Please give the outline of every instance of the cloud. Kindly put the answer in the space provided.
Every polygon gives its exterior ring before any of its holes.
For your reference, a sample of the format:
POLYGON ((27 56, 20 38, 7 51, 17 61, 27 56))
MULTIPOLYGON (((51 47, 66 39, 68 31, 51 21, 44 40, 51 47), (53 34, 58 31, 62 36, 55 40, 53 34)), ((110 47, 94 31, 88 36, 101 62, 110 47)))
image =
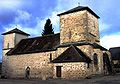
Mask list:
MULTIPOLYGON (((47 15, 46 16, 42 21, 44 22, 44 25, 46 20, 46 19, 50 18, 53 25, 53 26, 55 33, 61 32, 60 31, 60 25, 59 16, 56 15, 58 14, 65 11, 77 6, 78 6, 78 2, 80 2, 79 0, 68 0, 70 1, 66 0, 58 0, 57 3, 57 5, 54 9, 54 11, 51 11, 51 14, 47 15), (67 2, 67 6, 66 4, 67 2), (76 6, 76 4, 77 4, 77 5, 76 6)), ((81 0, 81 5, 82 4, 83 4, 87 1, 85 0, 81 0)), ((43 23, 41 24, 42 26, 43 24, 43 23)), ((44 26, 41 27, 43 28, 44 26)))
POLYGON ((21 0, 0 0, 0 9, 4 9, 2 8, 7 9, 14 9, 18 8, 21 4, 21 0))
POLYGON ((37 36, 41 34, 41 30, 40 26, 42 25, 40 25, 42 21, 40 21, 37 17, 36 21, 37 19, 37 25, 34 27, 25 27, 25 26, 21 24, 16 24, 18 25, 14 24, 10 24, 6 27, 4 27, 5 32, 6 31, 9 31, 17 27, 19 29, 27 33, 29 33, 33 38, 33 36, 37 36))
POLYGON ((19 9, 22 4, 22 1, 24 0, 0 0, 0 24, 4 25, 2 26, 9 24, 13 22, 15 17, 16 17, 16 9, 17 11, 18 7, 19 9))
POLYGON ((17 10, 17 14, 18 12, 17 16, 19 16, 15 18, 15 22, 17 22, 17 23, 22 21, 26 21, 30 20, 31 16, 32 15, 27 12, 22 10, 17 10))
POLYGON ((14 19, 14 24, 20 24, 25 26, 26 27, 35 27, 36 24, 37 26, 37 21, 35 16, 34 16, 30 13, 27 11, 21 10, 17 10, 17 14, 15 18, 14 17, 15 21, 14 19))
MULTIPOLYGON (((44 25, 47 19, 50 18, 53 25, 54 31, 56 33, 58 33, 60 28, 59 25, 60 25, 59 22, 59 17, 56 15, 59 14, 62 10, 63 12, 66 8, 67 11, 67 8, 72 8, 72 7, 76 5, 74 4, 70 4, 76 1, 70 1, 68 2, 67 0, 61 1, 63 0, 58 0, 58 4, 54 9, 54 11, 50 10, 52 11, 49 10, 50 13, 44 17, 40 18, 41 17, 34 17, 35 18, 33 19, 30 18, 33 17, 32 15, 27 12, 28 11, 25 11, 21 10, 23 11, 19 10, 18 13, 18 17, 15 18, 15 21, 18 26, 19 24, 19 28, 23 30, 28 32, 34 36, 37 35, 35 36, 40 35, 41 35, 42 31, 44 27, 44 25), (22 23, 25 22, 27 21, 26 25, 27 24, 29 24, 29 21, 33 21, 34 20, 36 23, 37 24, 33 27, 26 27, 25 24, 22 23), (66 3, 67 1, 69 5, 67 5, 66 7, 62 6, 66 4, 66 3)), ((13 23, 12 26, 14 25, 15 26, 13 23)), ((8 29, 7 27, 6 31, 8 29)))
POLYGON ((117 33, 109 35, 105 35, 99 40, 101 41, 101 45, 108 49, 112 47, 116 47, 120 46, 120 32, 117 33))
POLYGON ((100 32, 105 31, 111 28, 111 24, 108 24, 104 22, 101 20, 100 20, 99 24, 99 28, 100 32))

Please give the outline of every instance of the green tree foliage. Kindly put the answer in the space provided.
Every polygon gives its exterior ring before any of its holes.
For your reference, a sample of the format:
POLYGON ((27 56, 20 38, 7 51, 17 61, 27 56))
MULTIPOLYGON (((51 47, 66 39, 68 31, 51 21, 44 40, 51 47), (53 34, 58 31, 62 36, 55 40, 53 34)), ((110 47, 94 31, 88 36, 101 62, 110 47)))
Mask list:
POLYGON ((54 34, 53 28, 52 27, 51 20, 49 19, 47 19, 45 24, 44 29, 42 33, 42 36, 53 34, 54 34))

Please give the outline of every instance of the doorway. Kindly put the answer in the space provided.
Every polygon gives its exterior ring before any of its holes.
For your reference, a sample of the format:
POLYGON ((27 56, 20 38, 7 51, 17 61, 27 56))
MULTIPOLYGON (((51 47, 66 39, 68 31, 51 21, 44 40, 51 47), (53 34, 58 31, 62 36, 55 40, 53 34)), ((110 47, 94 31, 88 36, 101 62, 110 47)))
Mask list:
POLYGON ((30 67, 27 67, 25 71, 25 78, 29 79, 30 77, 30 67))
POLYGON ((56 75, 57 77, 61 77, 61 66, 56 66, 56 75))
POLYGON ((95 72, 99 71, 98 62, 98 55, 95 53, 93 56, 93 60, 95 71, 95 72))
POLYGON ((103 69, 104 69, 106 73, 105 74, 108 72, 110 75, 112 72, 112 67, 109 57, 107 53, 103 53, 103 69))

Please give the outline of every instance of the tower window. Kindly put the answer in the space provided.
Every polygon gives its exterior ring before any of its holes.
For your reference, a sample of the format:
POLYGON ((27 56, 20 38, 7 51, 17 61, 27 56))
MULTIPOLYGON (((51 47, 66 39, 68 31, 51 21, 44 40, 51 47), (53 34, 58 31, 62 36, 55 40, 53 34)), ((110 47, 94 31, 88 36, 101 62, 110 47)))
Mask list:
POLYGON ((50 53, 50 61, 52 61, 52 53, 50 53))
POLYGON ((69 31, 68 36, 70 40, 71 38, 71 31, 69 31))
POLYGON ((7 48, 9 48, 9 42, 7 45, 7 48))

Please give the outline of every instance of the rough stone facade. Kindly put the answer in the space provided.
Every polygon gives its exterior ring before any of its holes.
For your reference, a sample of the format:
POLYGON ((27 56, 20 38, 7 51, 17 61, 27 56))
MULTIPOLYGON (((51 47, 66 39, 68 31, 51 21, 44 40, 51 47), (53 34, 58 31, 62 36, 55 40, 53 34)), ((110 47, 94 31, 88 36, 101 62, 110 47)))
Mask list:
POLYGON ((60 25, 61 29, 60 30, 60 34, 61 36, 60 35, 61 42, 59 43, 63 44, 62 43, 77 42, 86 41, 91 42, 95 42, 99 43, 99 36, 98 19, 88 12, 89 11, 83 10, 85 11, 81 11, 77 12, 64 15, 60 16, 60 25))
MULTIPOLYGON (((6 54, 10 49, 8 48, 14 48, 15 45, 22 39, 28 38, 25 36, 20 34, 12 33, 14 34, 10 34, 4 35, 3 54, 3 59, 2 74, 10 78, 25 78, 26 74, 26 68, 29 67, 29 73, 30 71, 29 77, 32 78, 48 79, 49 78, 60 78, 55 74, 57 74, 56 69, 59 65, 61 69, 61 78, 70 79, 75 79, 84 78, 89 76, 93 74, 102 74, 104 73, 103 66, 103 50, 99 49, 100 48, 95 48, 91 45, 77 45, 77 49, 78 47, 83 53, 84 51, 85 55, 89 57, 92 61, 91 63, 81 62, 75 62, 57 63, 50 63, 52 62, 50 61, 55 59, 66 50, 70 47, 69 46, 65 47, 59 47, 55 50, 53 51, 43 52, 24 54, 20 54, 16 55, 6 56, 6 54)), ((99 37, 98 18, 97 18, 87 10, 83 10, 63 15, 60 15, 60 45, 62 45, 72 43, 86 42, 89 43, 95 43, 99 44, 100 40, 99 37)))
POLYGON ((76 63, 58 63, 54 64, 54 69, 53 73, 54 71, 53 75, 54 74, 53 78, 57 78, 56 75, 56 67, 59 66, 61 67, 61 72, 62 70, 61 74, 61 78, 68 79, 76 79, 85 78, 91 75, 92 73, 92 67, 90 64, 88 68, 88 64, 83 62, 77 63, 79 62, 74 62, 76 63))
POLYGON ((29 54, 19 55, 9 56, 7 60, 8 61, 8 65, 9 67, 7 71, 8 75, 7 73, 8 76, 6 77, 19 78, 25 78, 25 73, 27 72, 25 72, 27 67, 30 67, 30 78, 39 78, 41 79, 45 77, 46 78, 51 78, 53 75, 53 71, 52 73, 53 69, 53 65, 51 64, 50 63, 50 54, 54 54, 56 52, 52 51, 54 52, 47 52, 39 53, 29 54))
POLYGON ((10 35, 5 35, 3 38, 3 49, 14 48, 15 44, 14 46, 14 34, 8 34, 10 35))
POLYGON ((15 39, 16 38, 14 42, 15 42, 15 45, 19 43, 21 40, 22 39, 24 39, 29 38, 27 36, 19 34, 16 33, 15 35, 15 39))

